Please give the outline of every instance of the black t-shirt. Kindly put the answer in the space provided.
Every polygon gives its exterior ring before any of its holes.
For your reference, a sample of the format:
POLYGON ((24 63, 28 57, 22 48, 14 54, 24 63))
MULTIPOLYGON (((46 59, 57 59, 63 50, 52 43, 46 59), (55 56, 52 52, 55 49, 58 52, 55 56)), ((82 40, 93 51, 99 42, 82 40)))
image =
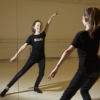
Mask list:
POLYGON ((85 31, 86 30, 78 32, 73 40, 71 44, 72 45, 76 48, 77 48, 77 50, 79 57, 79 65, 81 69, 82 67, 89 71, 98 70, 100 70, 100 61, 98 55, 97 57, 98 53, 100 40, 100 27, 98 27, 98 28, 94 33, 94 37, 92 40, 90 37, 89 32, 85 31))
POLYGON ((30 57, 34 58, 36 60, 37 59, 38 60, 43 57, 45 57, 44 49, 45 43, 45 37, 46 35, 44 31, 38 35, 33 35, 35 34, 30 35, 27 40, 26 43, 29 43, 27 44, 32 46, 32 51, 30 57))

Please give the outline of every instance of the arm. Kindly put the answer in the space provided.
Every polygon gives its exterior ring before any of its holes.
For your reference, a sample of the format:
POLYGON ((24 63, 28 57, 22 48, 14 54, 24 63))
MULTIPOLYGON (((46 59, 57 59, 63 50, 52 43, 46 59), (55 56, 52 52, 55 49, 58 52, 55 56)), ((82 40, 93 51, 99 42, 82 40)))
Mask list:
POLYGON ((69 57, 72 52, 73 52, 75 48, 72 44, 68 49, 64 51, 61 57, 56 66, 53 70, 48 77, 48 79, 49 79, 53 78, 56 74, 58 70, 61 65, 65 60, 65 59, 69 57))
POLYGON ((20 52, 24 50, 26 48, 27 44, 28 43, 24 43, 24 45, 22 45, 18 51, 10 60, 10 62, 14 61, 20 52))
POLYGON ((47 23, 45 27, 45 31, 44 29, 45 33, 47 33, 49 26, 49 25, 54 17, 58 15, 58 13, 54 13, 50 18, 47 23))

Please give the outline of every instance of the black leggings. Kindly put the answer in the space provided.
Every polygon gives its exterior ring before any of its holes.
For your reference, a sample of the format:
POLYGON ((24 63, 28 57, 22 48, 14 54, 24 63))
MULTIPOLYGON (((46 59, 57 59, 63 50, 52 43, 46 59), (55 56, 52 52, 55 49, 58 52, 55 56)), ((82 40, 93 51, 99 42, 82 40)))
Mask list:
POLYGON ((91 74, 88 74, 80 70, 78 70, 70 83, 68 87, 64 92, 61 98, 59 99, 62 100, 71 100, 71 98, 75 95, 77 91, 81 88, 81 94, 83 98, 83 100, 91 100, 91 98, 89 94, 89 91, 94 84, 100 76, 100 72, 95 72, 91 74))
POLYGON ((35 83, 35 86, 33 87, 38 87, 44 75, 45 67, 45 58, 42 59, 37 62, 32 60, 33 59, 28 59, 28 60, 25 65, 14 77, 7 86, 10 88, 19 78, 23 75, 36 63, 38 63, 39 69, 39 74, 35 83))

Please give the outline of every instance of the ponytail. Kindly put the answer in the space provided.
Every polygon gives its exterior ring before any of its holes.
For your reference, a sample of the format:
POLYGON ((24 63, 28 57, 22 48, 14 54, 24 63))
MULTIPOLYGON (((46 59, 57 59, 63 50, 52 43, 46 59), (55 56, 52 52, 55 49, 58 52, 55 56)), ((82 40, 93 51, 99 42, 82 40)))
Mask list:
POLYGON ((87 16, 89 20, 91 25, 92 25, 92 29, 90 33, 90 37, 93 38, 94 36, 94 32, 98 27, 100 24, 100 9, 95 7, 90 7, 92 8, 87 8, 84 12, 84 16, 87 16))

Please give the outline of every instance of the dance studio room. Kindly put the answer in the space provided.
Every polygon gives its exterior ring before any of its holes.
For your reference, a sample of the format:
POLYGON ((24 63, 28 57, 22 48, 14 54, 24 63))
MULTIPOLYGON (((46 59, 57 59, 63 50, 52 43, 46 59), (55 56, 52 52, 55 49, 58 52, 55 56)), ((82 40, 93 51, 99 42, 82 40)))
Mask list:
MULTIPOLYGON (((51 74, 53 70, 61 59, 60 59, 63 55, 64 52, 70 47, 73 40, 78 32, 81 31, 85 30, 85 26, 83 25, 82 20, 83 13, 85 9, 91 7, 95 7, 100 9, 100 1, 98 0, 0 0, 0 100, 60 100, 63 94, 65 90, 66 90, 77 71, 79 66, 79 57, 77 52, 77 48, 74 48, 73 52, 64 59, 59 66, 59 70, 54 74, 51 75, 51 74), (25 69, 24 67, 29 65, 29 59, 34 62, 29 66, 29 67, 25 69), (37 58, 32 57, 32 52, 35 51, 35 55, 37 54, 37 58), (34 40, 34 43, 29 40, 30 36, 33 36, 34 40), (2 95, 3 90, 4 90, 7 89, 6 94, 2 95), (38 89, 39 90, 35 90, 35 86, 38 79, 37 85, 38 89), (37 39, 38 35, 44 37, 42 38, 38 38, 37 39), (41 26, 35 26, 37 22, 41 26), (40 42, 44 43, 45 44, 40 44, 40 42), (35 24, 33 22, 37 21, 35 24), (34 45, 37 43, 39 45, 34 45), (24 73, 20 75, 19 76, 20 73, 24 73), (39 52, 38 56, 37 52, 39 52), (26 65, 27 60, 28 62, 26 65), (43 59, 43 61, 40 60, 43 59), (39 35, 42 34, 44 35, 39 35), (41 57, 39 56, 42 55, 41 57), (42 67, 44 68, 39 68, 42 67)), ((94 85, 93 85, 89 91, 90 97, 91 95, 92 100, 100 100, 100 78, 98 78, 94 85)), ((81 86, 76 92, 71 99, 72 100, 83 100, 83 99, 82 96, 80 92, 81 86)), ((98 50, 98 57, 100 54, 100 50, 98 50)), ((66 99, 61 99, 62 100, 68 100, 66 99)), ((84 99, 84 100, 88 100, 89 99, 84 99)))

